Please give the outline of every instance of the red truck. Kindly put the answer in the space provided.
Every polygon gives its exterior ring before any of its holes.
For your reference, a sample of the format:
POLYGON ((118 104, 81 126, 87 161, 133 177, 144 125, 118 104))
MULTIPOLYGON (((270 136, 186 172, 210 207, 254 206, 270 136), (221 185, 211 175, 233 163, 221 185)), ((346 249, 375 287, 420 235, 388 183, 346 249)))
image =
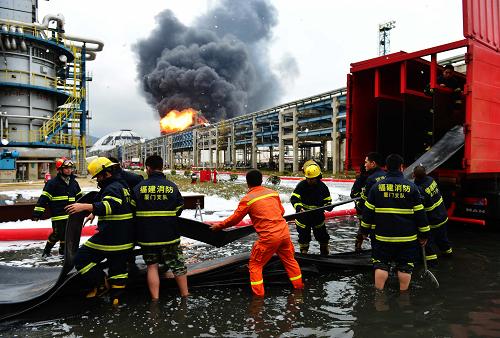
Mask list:
POLYGON ((350 73, 347 77, 346 170, 358 170, 368 152, 377 151, 386 156, 391 153, 400 153, 405 159, 406 167, 422 159, 435 162, 437 169, 431 173, 437 179, 449 208, 450 219, 483 225, 500 223, 500 20, 500 0, 485 1, 481 0, 463 0, 464 39, 411 53, 399 52, 351 64, 350 73), (453 50, 463 54, 463 72, 455 72, 454 76, 463 82, 462 92, 458 94, 438 85, 438 77, 445 67, 437 61, 441 53, 453 50), (457 125, 461 134, 459 147, 446 148, 450 143, 448 131, 457 125), (431 144, 431 152, 425 149, 431 144))

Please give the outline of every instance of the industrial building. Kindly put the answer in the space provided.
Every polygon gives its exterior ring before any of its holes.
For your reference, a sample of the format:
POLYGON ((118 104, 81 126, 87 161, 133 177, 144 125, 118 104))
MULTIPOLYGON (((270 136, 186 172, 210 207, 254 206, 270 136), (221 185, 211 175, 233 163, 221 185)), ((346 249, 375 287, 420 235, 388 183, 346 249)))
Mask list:
POLYGON ((202 124, 193 126, 183 131, 168 134, 136 144, 124 146, 122 150, 122 161, 129 161, 133 158, 140 158, 144 161, 147 156, 157 153, 164 158, 166 167, 205 167, 223 169, 266 168, 282 172, 298 172, 303 161, 313 158, 321 163, 324 170, 337 172, 342 169, 344 158, 345 121, 346 111, 346 94, 345 87, 332 91, 283 104, 264 110, 243 115, 211 124, 202 124))
POLYGON ((97 53, 103 49, 103 43, 98 40, 72 36, 66 33, 64 17, 60 14, 54 15, 47 15, 38 23, 38 0, 1 0, 0 5, 0 175, 0 181, 33 180, 42 178, 44 173, 54 169, 54 159, 62 156, 71 157, 77 164, 77 173, 86 174, 85 152, 86 146, 86 126, 88 114, 86 84, 89 79, 86 76, 86 62, 95 59, 97 53))

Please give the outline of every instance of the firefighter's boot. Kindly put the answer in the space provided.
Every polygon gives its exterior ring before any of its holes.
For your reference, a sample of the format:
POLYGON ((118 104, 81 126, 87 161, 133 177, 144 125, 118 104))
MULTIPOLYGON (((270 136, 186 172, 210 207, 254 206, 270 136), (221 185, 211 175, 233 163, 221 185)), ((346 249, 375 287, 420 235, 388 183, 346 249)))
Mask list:
POLYGON ((320 254, 323 256, 328 256, 330 252, 329 249, 329 244, 327 243, 320 243, 320 254))
POLYGON ((64 255, 65 253, 65 244, 64 242, 60 242, 59 249, 59 255, 64 255))
POLYGON ((55 243, 49 242, 51 241, 47 241, 47 242, 42 254, 42 258, 45 258, 51 256, 51 251, 55 243))
POLYGON ((309 243, 305 244, 303 244, 299 243, 300 253, 303 254, 307 254, 309 249, 309 243))

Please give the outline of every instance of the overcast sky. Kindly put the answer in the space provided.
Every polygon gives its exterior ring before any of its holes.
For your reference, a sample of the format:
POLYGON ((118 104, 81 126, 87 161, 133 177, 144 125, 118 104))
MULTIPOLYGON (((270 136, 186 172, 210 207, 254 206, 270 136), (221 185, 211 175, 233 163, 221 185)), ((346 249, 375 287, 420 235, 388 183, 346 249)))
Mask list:
MULTIPOLYGON (((309 1, 271 0, 277 10, 279 22, 274 29, 271 44, 271 65, 283 83, 285 91, 275 105, 344 87, 350 63, 378 56, 378 24, 392 20, 396 20, 396 28, 391 31, 391 52, 403 50, 408 52, 462 39, 462 0, 335 0, 313 0, 309 1), (298 77, 290 78, 280 65, 285 58, 294 57, 299 69, 298 77)), ((155 16, 164 9, 171 9, 180 21, 187 25, 216 4, 216 0, 149 0, 145 1, 95 0, 78 1, 74 0, 39 1, 39 21, 47 14, 62 13, 66 20, 66 30, 67 34, 99 39, 105 43, 104 50, 98 54, 95 61, 89 62, 87 66, 93 77, 90 87, 90 107, 92 119, 90 123, 90 135, 100 136, 119 129, 132 129, 145 138, 160 136, 158 114, 146 101, 141 94, 136 71, 136 56, 130 47, 139 39, 147 37, 155 25, 155 16)))

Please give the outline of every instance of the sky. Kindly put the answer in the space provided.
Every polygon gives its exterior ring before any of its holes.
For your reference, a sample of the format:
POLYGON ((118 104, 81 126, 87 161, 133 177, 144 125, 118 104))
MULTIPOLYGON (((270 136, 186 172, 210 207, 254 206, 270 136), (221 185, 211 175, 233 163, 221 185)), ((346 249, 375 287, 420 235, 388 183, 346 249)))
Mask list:
MULTIPOLYGON (((391 31, 391 53, 402 50, 410 52, 462 39, 462 0, 312 0, 308 2, 284 0, 269 0, 278 12, 278 23, 273 29, 270 44, 270 67, 282 82, 284 90, 275 105, 311 96, 344 87, 350 63, 376 57, 378 52, 378 24, 394 20, 396 28, 391 31), (282 65, 287 58, 293 58, 298 66, 298 73, 290 77, 282 65)), ((148 36, 155 26, 155 15, 166 9, 171 9, 182 23, 189 26, 201 15, 217 4, 217 0, 149 0, 140 2, 116 0, 51 0, 39 2, 39 22, 47 14, 63 13, 66 21, 66 34, 98 39, 104 42, 104 50, 99 52, 95 61, 88 62, 87 67, 93 78, 89 88, 90 94, 89 104, 92 118, 89 124, 89 135, 100 136, 121 129, 131 129, 147 139, 160 136, 158 113, 146 102, 139 85, 136 68, 137 57, 131 48, 137 41, 148 36)))

